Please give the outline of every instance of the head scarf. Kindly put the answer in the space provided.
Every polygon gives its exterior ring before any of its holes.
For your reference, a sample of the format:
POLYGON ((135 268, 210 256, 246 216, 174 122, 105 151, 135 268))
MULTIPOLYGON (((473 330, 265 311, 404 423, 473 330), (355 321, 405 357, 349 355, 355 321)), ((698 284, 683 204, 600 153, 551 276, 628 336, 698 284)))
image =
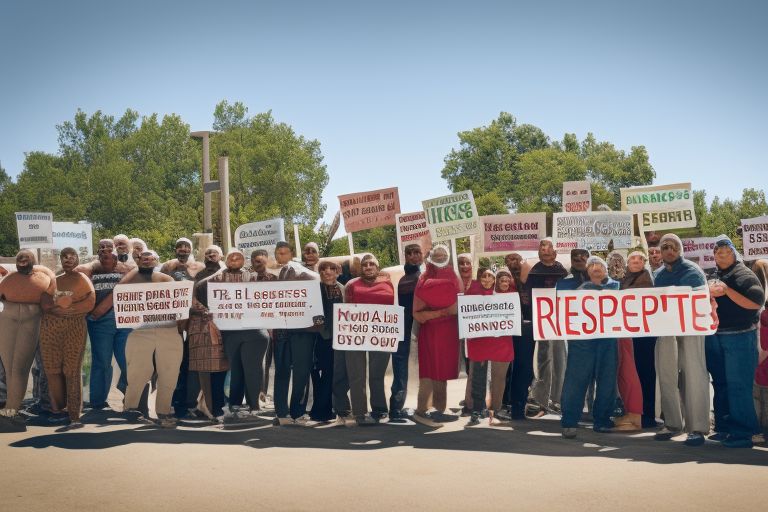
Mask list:
POLYGON ((608 268, 606 262, 601 258, 597 256, 590 256, 587 260, 586 264, 588 269, 591 265, 597 264, 602 265, 605 270, 607 274, 608 268))
POLYGON ((659 242, 658 246, 661 247, 665 241, 672 241, 678 246, 679 250, 680 257, 684 257, 684 248, 681 240, 675 233, 669 233, 662 236, 659 242))

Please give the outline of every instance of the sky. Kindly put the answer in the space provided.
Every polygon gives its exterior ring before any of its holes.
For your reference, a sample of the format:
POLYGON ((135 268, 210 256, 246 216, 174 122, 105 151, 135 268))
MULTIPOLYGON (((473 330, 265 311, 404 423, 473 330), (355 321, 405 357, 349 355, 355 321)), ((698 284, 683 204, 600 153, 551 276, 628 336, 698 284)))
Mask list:
POLYGON ((572 132, 581 140, 588 132, 629 152, 632 146, 646 146, 656 174, 655 184, 686 182, 714 197, 738 199, 744 187, 765 188, 768 104, 768 1, 537 2, 450 2, 184 1, 79 2, 0 0, 0 163, 13 178, 23 169, 25 151, 58 152, 56 125, 73 118, 78 108, 90 114, 98 110, 118 117, 129 107, 143 115, 177 113, 195 130, 211 129, 214 106, 223 99, 244 102, 251 114, 271 110, 275 119, 291 125, 298 134, 320 141, 330 179, 324 193, 328 219, 338 210, 337 195, 398 185, 403 212, 421 209, 421 200, 450 192, 440 175, 445 156, 458 145, 458 132, 489 124, 502 110, 513 114, 519 123, 535 124, 555 141, 572 132))

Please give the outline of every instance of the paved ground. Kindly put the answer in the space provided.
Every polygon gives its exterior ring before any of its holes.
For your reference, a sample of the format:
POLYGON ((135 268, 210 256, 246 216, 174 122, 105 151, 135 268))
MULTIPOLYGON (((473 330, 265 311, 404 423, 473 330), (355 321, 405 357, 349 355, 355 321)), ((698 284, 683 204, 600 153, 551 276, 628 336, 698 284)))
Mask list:
MULTIPOLYGON (((223 430, 215 427, 160 430, 153 427, 121 425, 116 414, 97 413, 83 429, 59 434, 52 427, 32 427, 23 434, 0 434, 0 487, 1 511, 72 510, 391 510, 399 508, 430 510, 506 509, 523 510, 762 510, 768 497, 768 447, 731 451, 709 440, 704 447, 688 448, 679 441, 655 442, 651 433, 598 435, 585 428, 575 440, 563 440, 556 418, 518 422, 502 428, 466 427, 466 417, 435 431, 421 426, 384 425, 366 428, 324 427, 320 428, 272 427, 266 419, 245 430, 223 430)), ((450 401, 463 395, 463 379, 449 386, 450 401)))

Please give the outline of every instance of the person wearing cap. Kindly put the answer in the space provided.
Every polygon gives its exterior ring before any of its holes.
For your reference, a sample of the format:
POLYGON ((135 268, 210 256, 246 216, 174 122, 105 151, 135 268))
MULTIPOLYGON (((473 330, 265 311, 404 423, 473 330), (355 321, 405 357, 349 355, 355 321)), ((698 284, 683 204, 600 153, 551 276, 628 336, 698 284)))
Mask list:
MULTIPOLYGON (((158 423, 162 428, 176 428, 176 418, 171 412, 171 400, 177 381, 183 353, 182 341, 178 334, 176 325, 169 327, 141 328, 132 330, 128 337, 125 350, 127 367, 127 386, 124 403, 124 416, 130 421, 150 421, 138 409, 145 388, 155 372, 157 373, 157 392, 155 406, 158 423)), ((126 274, 119 284, 146 284, 172 282, 173 278, 156 270, 159 258, 154 251, 149 250, 142 253, 139 266, 126 274)))
MULTIPOLYGON (((180 418, 192 419, 196 417, 196 409, 198 397, 200 393, 199 378, 195 373, 189 371, 189 348, 186 332, 188 321, 180 321, 178 325, 178 331, 183 343, 183 356, 176 388, 173 396, 172 403, 176 416, 180 418)), ((194 281, 196 274, 205 268, 202 263, 195 261, 192 251, 192 242, 187 238, 181 237, 175 243, 175 258, 164 263, 160 268, 160 272, 169 275, 176 281, 194 281)))
MULTIPOLYGON (((350 389, 352 412, 358 425, 372 425, 387 417, 388 409, 384 384, 384 378, 390 357, 389 351, 346 351, 345 356, 348 380, 350 389), (366 384, 369 388, 371 411, 369 415, 368 408, 368 398, 366 392, 366 384)), ((369 252, 361 256, 361 276, 350 280, 345 287, 345 303, 363 304, 395 305, 394 287, 388 274, 380 272, 380 266, 376 257, 369 252)))
POLYGON ((307 268, 313 271, 317 271, 317 267, 319 259, 319 247, 317 243, 313 242, 308 242, 310 243, 305 244, 302 251, 302 264, 307 268))
POLYGON ((450 253, 445 245, 438 244, 433 247, 427 259, 426 270, 420 276, 414 293, 413 316, 420 325, 418 337, 419 385, 416 410, 413 416, 414 421, 429 427, 442 427, 441 421, 448 418, 444 413, 447 406, 447 380, 458 379, 459 339, 457 317, 457 296, 462 289, 462 283, 450 265, 450 253), (430 400, 436 410, 432 415, 428 411, 430 400))
POLYGON ((724 446, 734 448, 752 448, 752 436, 760 431, 755 409, 751 397, 752 385, 758 360, 757 343, 757 329, 760 311, 765 302, 765 293, 756 275, 742 263, 742 259, 730 239, 723 235, 715 242, 714 255, 717 270, 709 285, 710 294, 716 300, 719 322, 716 333, 705 338, 707 369, 712 377, 715 433, 710 439, 720 440, 724 446))
MULTIPOLYGON (((563 437, 569 439, 576 438, 578 423, 582 415, 585 396, 588 388, 595 381, 595 397, 592 411, 593 417, 593 431, 601 433, 609 433, 614 425, 610 418, 614 407, 617 370, 617 345, 615 337, 602 339, 568 340, 568 357, 562 391, 562 412, 561 423, 563 437)), ((589 280, 583 283, 578 289, 591 290, 619 290, 619 283, 608 277, 608 268, 604 260, 596 256, 590 256, 586 263, 589 280)))
POLYGON ((25 431, 26 427, 23 418, 18 413, 27 388, 30 371, 38 343, 42 301, 54 296, 56 292, 56 278, 52 271, 42 265, 36 265, 35 253, 27 249, 22 249, 16 256, 16 272, 11 272, 0 281, 0 300, 3 306, 0 316, 0 358, 6 374, 7 396, 4 408, 0 410, 0 432, 25 431))
MULTIPOLYGON (((688 435, 684 443, 688 446, 699 446, 703 444, 710 427, 709 402, 709 385, 706 364, 704 336, 662 336, 657 339, 655 359, 661 397, 661 410, 664 417, 664 425, 655 435, 656 440, 665 441, 682 433, 684 428, 688 435), (680 372, 686 400, 681 405, 680 372)), ((663 266, 654 273, 654 286, 658 288, 673 286, 688 286, 694 289, 703 289, 706 285, 706 279, 702 270, 694 263, 683 258, 684 252, 682 242, 676 234, 666 234, 660 238, 659 246, 662 254, 663 266)))

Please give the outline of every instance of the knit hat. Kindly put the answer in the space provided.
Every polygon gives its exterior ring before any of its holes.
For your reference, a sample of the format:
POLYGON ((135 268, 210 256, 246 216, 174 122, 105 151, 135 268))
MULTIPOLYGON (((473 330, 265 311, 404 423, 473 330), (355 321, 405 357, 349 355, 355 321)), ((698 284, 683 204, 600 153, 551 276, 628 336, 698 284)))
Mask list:
POLYGON ((586 264, 588 269, 591 265, 597 264, 602 265, 605 270, 607 274, 608 268, 606 262, 601 258, 597 256, 590 256, 587 260, 586 264))
POLYGON ((714 252, 716 252, 718 248, 723 247, 728 247, 732 250, 735 257, 736 261, 743 261, 742 255, 738 252, 730 238, 723 234, 716 237, 714 252))
POLYGON ((665 241, 672 241, 678 246, 680 255, 682 258, 684 255, 684 248, 681 240, 675 233, 669 233, 662 236, 659 242, 659 248, 663 245, 665 241))

